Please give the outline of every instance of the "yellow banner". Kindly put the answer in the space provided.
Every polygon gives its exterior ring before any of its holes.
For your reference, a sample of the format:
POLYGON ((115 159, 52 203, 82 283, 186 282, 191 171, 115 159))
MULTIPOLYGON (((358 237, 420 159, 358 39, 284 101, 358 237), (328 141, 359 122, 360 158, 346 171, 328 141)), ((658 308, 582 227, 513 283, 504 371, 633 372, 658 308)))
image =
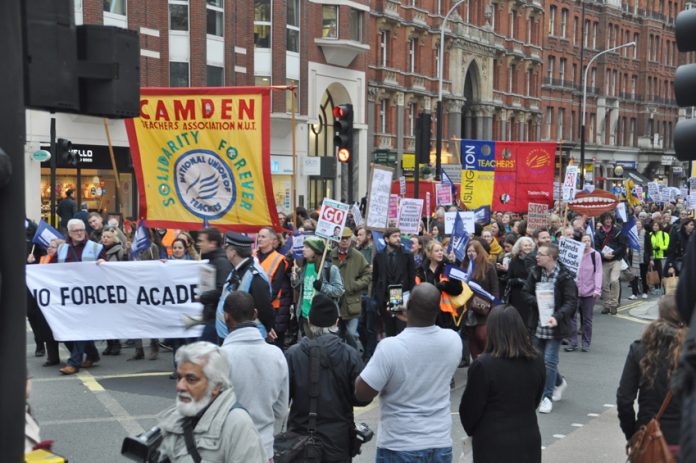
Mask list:
POLYGON ((214 226, 224 230, 255 232, 262 226, 279 226, 272 188, 270 169, 270 88, 236 87, 232 88, 141 88, 141 117, 127 120, 126 125, 140 197, 140 218, 146 220, 148 226, 167 228, 199 228, 203 226, 214 226))

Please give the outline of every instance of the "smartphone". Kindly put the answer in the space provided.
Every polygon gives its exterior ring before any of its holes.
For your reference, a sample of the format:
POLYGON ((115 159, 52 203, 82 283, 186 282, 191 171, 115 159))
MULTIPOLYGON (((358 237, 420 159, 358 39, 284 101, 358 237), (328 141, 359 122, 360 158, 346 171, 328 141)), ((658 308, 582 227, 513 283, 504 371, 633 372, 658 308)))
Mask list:
POLYGON ((392 311, 400 311, 403 304, 403 290, 402 285, 389 285, 388 288, 388 297, 389 295, 388 304, 388 309, 392 311))

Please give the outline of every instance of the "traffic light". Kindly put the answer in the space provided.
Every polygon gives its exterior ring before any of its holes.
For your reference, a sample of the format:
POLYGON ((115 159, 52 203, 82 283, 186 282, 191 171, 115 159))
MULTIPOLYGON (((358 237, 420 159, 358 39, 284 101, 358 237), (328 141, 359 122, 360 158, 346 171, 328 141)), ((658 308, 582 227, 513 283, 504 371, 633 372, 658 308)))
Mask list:
MULTIPOLYGON (((682 65, 677 68, 674 85, 677 102, 680 107, 687 107, 696 106, 696 63, 682 65)), ((696 144, 696 118, 678 120, 674 133, 674 145, 677 158, 681 160, 696 160, 696 152, 694 148, 696 144)), ((681 11, 677 17, 675 27, 677 45, 680 52, 696 51, 696 9, 681 11)))
POLYGON ((337 150, 337 157, 340 162, 345 163, 349 162, 353 149, 353 106, 350 104, 343 104, 333 107, 334 127, 334 144, 337 150))
POLYGON ((62 138, 58 138, 56 142, 56 151, 57 159, 61 159, 62 163, 76 167, 78 163, 78 153, 72 149, 72 145, 70 141, 62 138))
POLYGON ((417 164, 430 164, 430 151, 432 132, 432 124, 431 115, 428 113, 420 113, 417 118, 416 123, 416 151, 415 155, 417 164))

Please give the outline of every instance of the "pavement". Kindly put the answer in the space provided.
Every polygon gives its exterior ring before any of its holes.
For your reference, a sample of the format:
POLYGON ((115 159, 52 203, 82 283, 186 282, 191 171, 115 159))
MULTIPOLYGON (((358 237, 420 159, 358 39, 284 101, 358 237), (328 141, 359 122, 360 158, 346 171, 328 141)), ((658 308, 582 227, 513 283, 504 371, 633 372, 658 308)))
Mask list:
MULTIPOLYGON (((56 367, 46 368, 40 367, 46 358, 35 358, 31 333, 27 333, 27 362, 33 381, 33 391, 29 401, 40 424, 42 438, 55 440, 54 451, 69 458, 71 463, 102 463, 127 461, 120 456, 121 442, 125 436, 137 434, 155 425, 157 413, 174 404, 174 381, 168 379, 172 366, 172 353, 162 352, 157 360, 125 361, 134 351, 129 347, 118 357, 103 357, 98 366, 69 377, 60 376, 56 367)), ((625 440, 619 428, 615 407, 615 395, 628 347, 633 340, 639 338, 645 326, 657 313, 657 297, 651 296, 648 300, 626 301, 616 316, 600 314, 601 304, 596 305, 594 315, 593 338, 591 352, 561 352, 560 370, 570 384, 562 401, 556 402, 552 413, 538 416, 542 440, 543 462, 625 462, 625 440)), ((465 435, 458 416, 459 401, 466 384, 467 368, 457 369, 451 403, 452 431, 455 463, 459 462, 465 435)), ((375 402, 355 410, 356 422, 365 422, 376 432, 379 420, 379 403, 375 402)), ((374 439, 363 448, 363 454, 353 460, 358 463, 375 461, 376 443, 374 439)), ((67 351, 61 348, 61 359, 67 359, 67 351)), ((98 343, 100 351, 106 346, 98 343)))

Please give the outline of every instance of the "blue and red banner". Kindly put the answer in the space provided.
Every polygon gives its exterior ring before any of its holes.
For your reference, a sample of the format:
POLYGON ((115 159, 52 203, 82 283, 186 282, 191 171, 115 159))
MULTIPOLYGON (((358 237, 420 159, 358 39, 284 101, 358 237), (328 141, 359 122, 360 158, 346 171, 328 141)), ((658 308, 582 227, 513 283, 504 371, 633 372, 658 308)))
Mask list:
POLYGON ((557 143, 527 142, 508 142, 477 140, 461 140, 462 177, 460 191, 461 202, 470 210, 488 205, 494 211, 527 211, 528 203, 541 203, 553 208, 553 195, 554 163, 557 143))

